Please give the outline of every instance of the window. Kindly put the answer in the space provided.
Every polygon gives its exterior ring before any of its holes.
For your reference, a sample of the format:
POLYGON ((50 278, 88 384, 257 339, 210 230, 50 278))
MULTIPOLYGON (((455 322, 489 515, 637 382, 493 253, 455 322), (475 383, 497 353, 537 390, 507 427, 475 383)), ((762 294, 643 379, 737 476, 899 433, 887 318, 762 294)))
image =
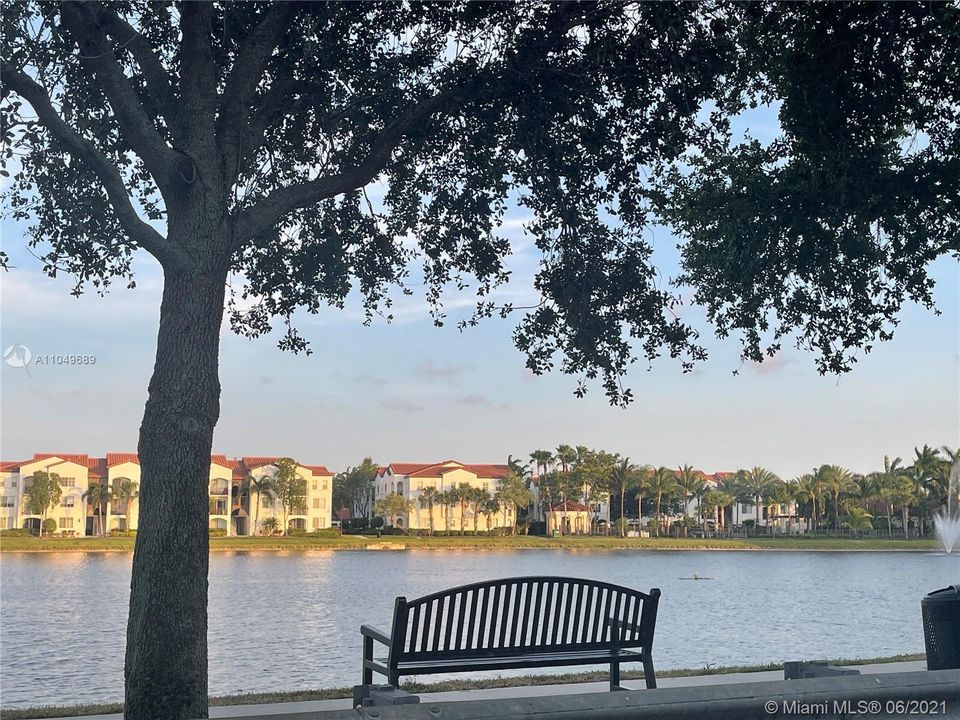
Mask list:
POLYGON ((323 480, 322 485, 322 490, 325 491, 328 489, 327 480, 323 480))
POLYGON ((319 509, 320 507, 320 499, 318 498, 314 498, 313 501, 313 508, 315 509, 319 509))
POLYGON ((328 508, 327 507, 327 502, 326 498, 322 498, 321 501, 321 507, 324 509, 328 508))
POLYGON ((61 517, 59 520, 58 527, 61 529, 72 529, 74 521, 72 517, 61 517))
POLYGON ((60 477, 60 487, 76 487, 76 479, 72 477, 60 477))
POLYGON ((61 507, 67 508, 71 508, 75 506, 75 497, 71 496, 64 496, 61 501, 61 507))
POLYGON ((319 529, 320 527, 320 518, 313 518, 312 521, 312 528, 315 529, 319 529))
POLYGON ((10 480, 9 487, 14 488, 16 488, 18 484, 18 481, 16 480, 10 480))
POLYGON ((0 500, 0 507, 15 507, 15 503, 16 499, 15 496, 3 496, 0 500))
POLYGON ((317 491, 318 489, 318 482, 317 480, 313 480, 312 485, 312 489, 313 491, 317 491))

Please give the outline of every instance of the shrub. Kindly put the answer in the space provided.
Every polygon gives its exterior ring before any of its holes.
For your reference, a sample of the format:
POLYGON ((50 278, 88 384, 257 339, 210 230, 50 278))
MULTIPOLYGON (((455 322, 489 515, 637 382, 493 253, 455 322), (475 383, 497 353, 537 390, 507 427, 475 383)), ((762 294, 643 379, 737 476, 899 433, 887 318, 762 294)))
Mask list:
POLYGON ((34 535, 31 531, 25 528, 17 528, 13 529, 4 529, 0 530, 0 537, 28 537, 34 535))
POLYGON ((379 528, 383 528, 385 523, 384 518, 380 516, 373 517, 372 526, 374 529, 379 528))
POLYGON ((342 526, 344 530, 360 531, 369 527, 369 519, 365 517, 360 517, 343 521, 342 526))
POLYGON ((530 523, 528 533, 531 535, 537 535, 546 536, 546 525, 545 521, 534 521, 530 523))
POLYGON ((307 531, 302 528, 289 528, 286 534, 290 537, 303 537, 307 535, 307 531))
POLYGON ((136 537, 136 530, 113 530, 108 533, 110 537, 136 537))
POLYGON ((337 538, 341 536, 341 531, 337 528, 327 528, 321 529, 314 530, 307 534, 312 537, 323 538, 337 538))
POLYGON ((42 522, 42 526, 44 533, 51 533, 56 532, 58 528, 56 520, 52 518, 47 518, 42 522))
POLYGON ((227 534, 227 530, 223 528, 209 528, 209 537, 225 537, 227 534))

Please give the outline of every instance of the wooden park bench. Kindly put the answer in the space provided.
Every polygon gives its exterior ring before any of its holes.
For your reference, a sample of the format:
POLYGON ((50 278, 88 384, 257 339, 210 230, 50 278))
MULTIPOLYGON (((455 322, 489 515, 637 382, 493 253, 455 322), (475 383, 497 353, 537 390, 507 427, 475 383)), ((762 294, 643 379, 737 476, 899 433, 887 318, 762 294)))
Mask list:
POLYGON ((371 686, 374 671, 387 677, 390 686, 399 687, 400 676, 595 664, 609 664, 610 690, 619 689, 621 662, 642 662, 647 689, 657 687, 651 652, 660 591, 654 587, 648 594, 604 582, 563 577, 535 576, 494 580, 457 587, 410 601, 403 597, 396 598, 392 628, 389 634, 364 624, 360 627, 363 640, 363 686, 371 686), (386 657, 374 657, 374 640, 387 648, 386 657))

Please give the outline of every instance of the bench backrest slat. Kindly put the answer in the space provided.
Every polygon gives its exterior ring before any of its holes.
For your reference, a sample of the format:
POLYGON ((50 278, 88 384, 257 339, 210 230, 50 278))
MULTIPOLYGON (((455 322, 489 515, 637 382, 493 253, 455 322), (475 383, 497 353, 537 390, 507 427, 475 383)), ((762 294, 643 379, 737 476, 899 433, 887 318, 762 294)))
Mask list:
POLYGON ((525 649, 548 653, 580 649, 647 648, 652 642, 659 591, 655 590, 649 594, 597 581, 555 577, 526 577, 491 581, 451 589, 411 601, 398 598, 394 621, 394 647, 390 660, 392 665, 403 660, 514 655, 525 649))

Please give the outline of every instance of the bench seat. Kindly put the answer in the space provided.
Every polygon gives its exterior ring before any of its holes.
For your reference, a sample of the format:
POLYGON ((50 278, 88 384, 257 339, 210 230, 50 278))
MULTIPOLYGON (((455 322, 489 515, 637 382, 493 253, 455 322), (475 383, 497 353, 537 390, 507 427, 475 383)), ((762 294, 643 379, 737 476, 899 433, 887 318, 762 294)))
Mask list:
POLYGON ((657 687, 651 651, 660 591, 656 588, 646 593, 599 581, 549 576, 535 576, 503 579, 471 584, 429 595, 409 602, 402 597, 396 599, 391 633, 366 625, 360 626, 363 639, 363 686, 371 686, 373 672, 387 676, 390 685, 397 687, 401 676, 581 665, 610 665, 610 689, 619 689, 620 663, 642 662, 647 688, 657 687), (374 653, 374 642, 385 646, 388 654, 374 653))

